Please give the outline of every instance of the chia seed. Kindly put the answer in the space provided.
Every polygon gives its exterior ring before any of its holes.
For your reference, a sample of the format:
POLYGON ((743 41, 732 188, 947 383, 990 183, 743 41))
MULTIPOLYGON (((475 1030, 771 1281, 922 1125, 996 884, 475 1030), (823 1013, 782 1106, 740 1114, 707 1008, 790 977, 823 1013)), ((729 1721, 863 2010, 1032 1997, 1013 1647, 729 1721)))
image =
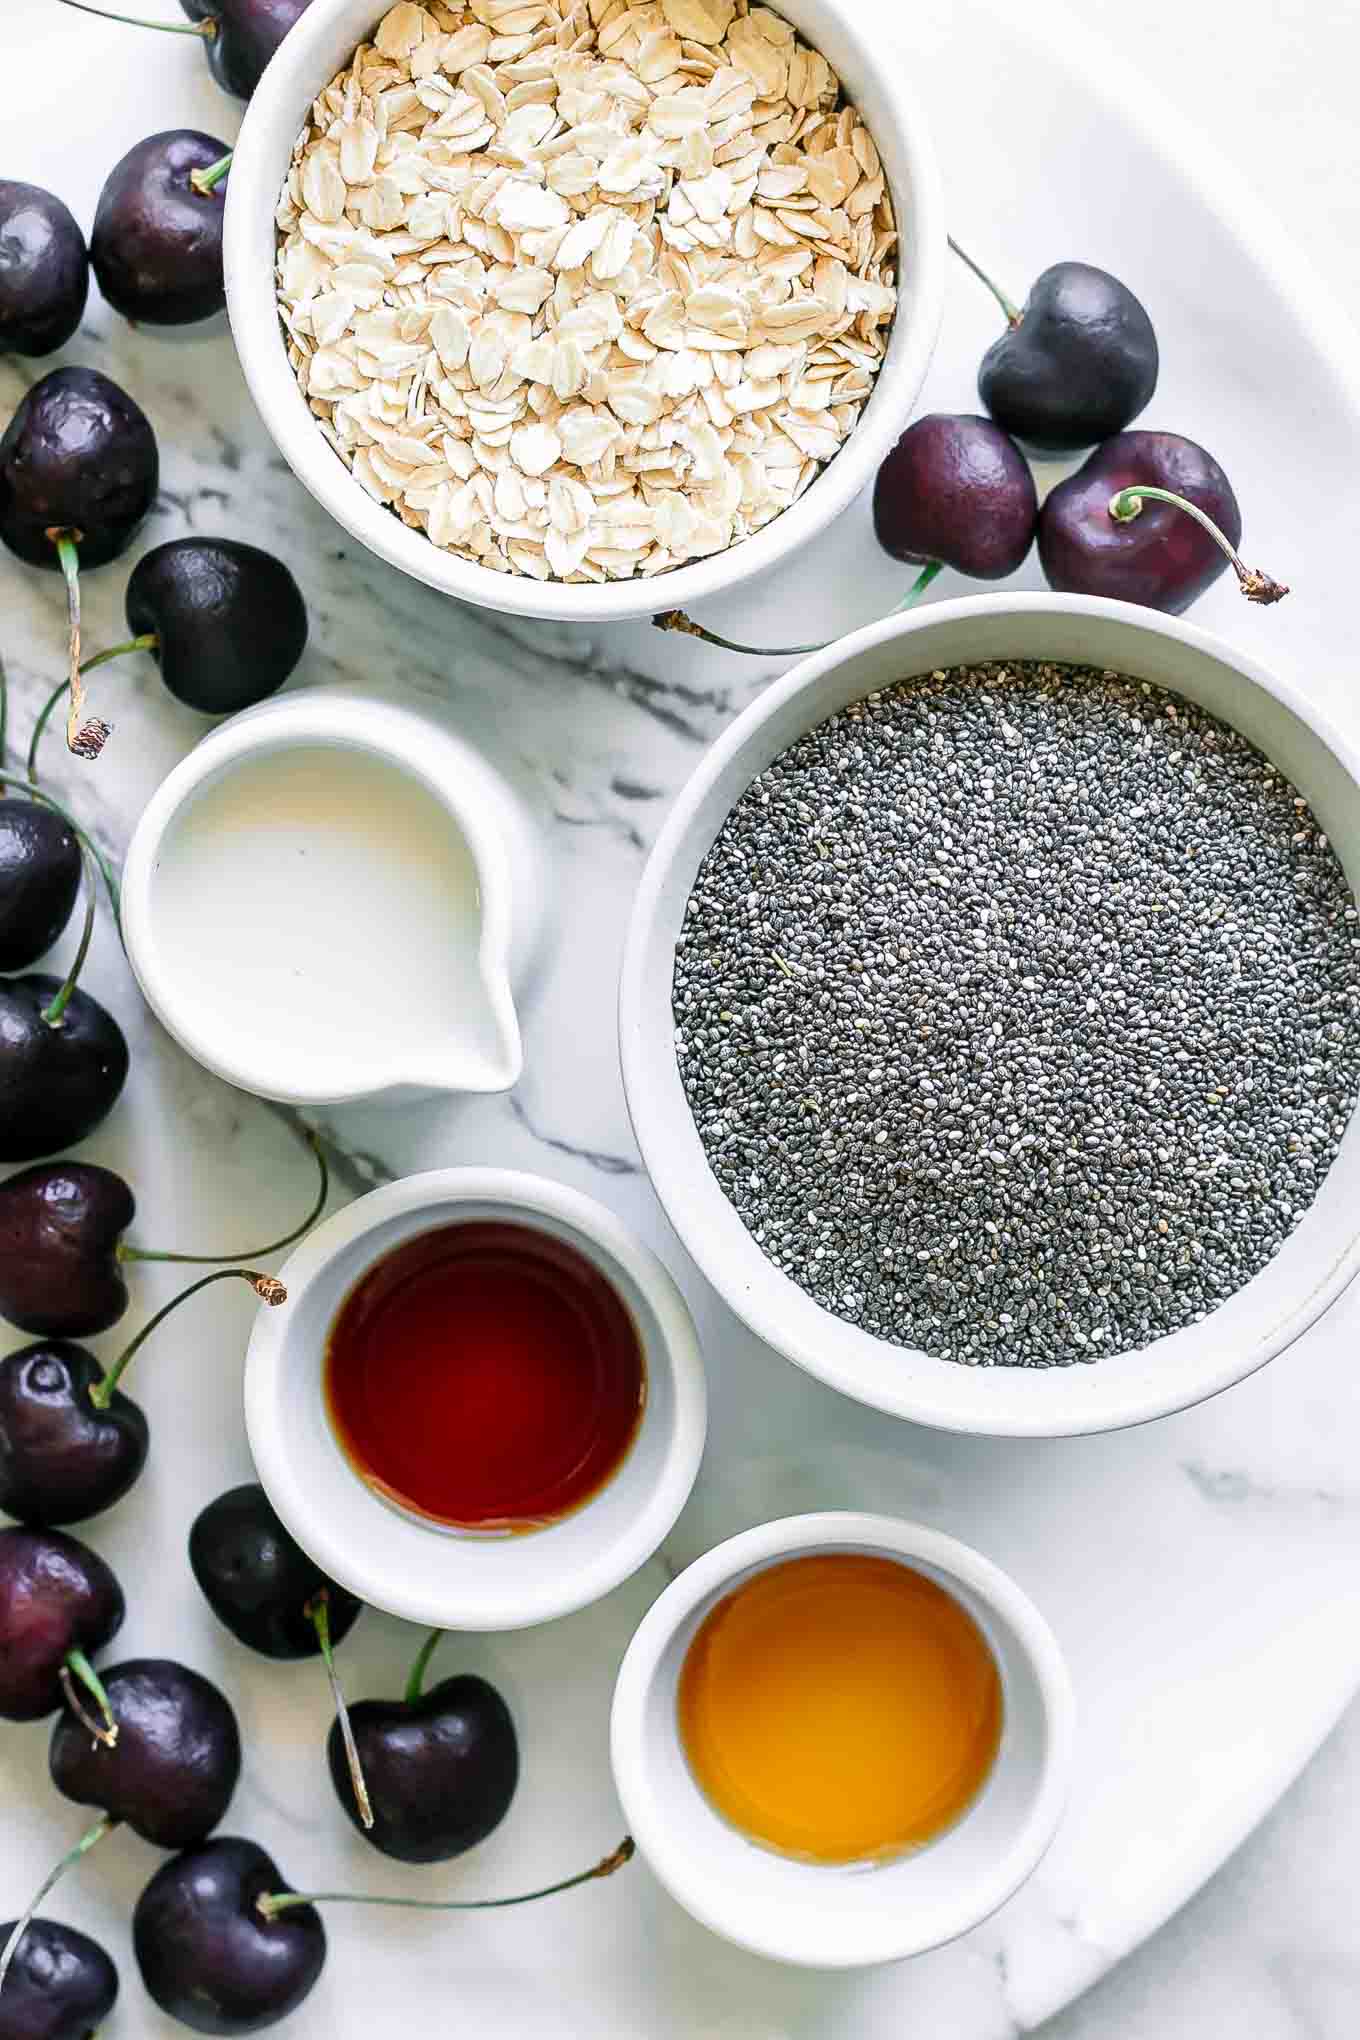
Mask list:
POLYGON ((766 1256, 829 1311, 883 1338, 970 1365, 1066 1365, 1141 1346, 1199 1320, 1263 1269, 1302 1217, 1334 1159, 1360 1086, 1360 922, 1344 872, 1304 800, 1243 736, 1175 695, 1123 675, 1060 665, 997 664, 923 675, 855 704, 797 741, 746 789, 698 872, 676 952, 673 1005, 680 1074, 715 1177, 766 1256))

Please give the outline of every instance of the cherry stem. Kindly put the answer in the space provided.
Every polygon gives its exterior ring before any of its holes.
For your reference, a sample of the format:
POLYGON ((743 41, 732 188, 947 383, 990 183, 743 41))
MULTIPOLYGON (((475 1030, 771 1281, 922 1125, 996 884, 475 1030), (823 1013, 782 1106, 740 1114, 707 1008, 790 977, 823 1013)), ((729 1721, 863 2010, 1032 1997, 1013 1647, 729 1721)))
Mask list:
POLYGON ((903 598, 895 607, 891 614, 902 613, 912 609, 943 570, 944 564, 942 560, 928 561, 921 569, 917 577, 903 598))
POLYGON ((16 1923, 0 1955, 0 1990, 2 1990, 12 1961, 42 1902, 62 1877, 119 1823, 114 1817, 104 1814, 59 1861, 50 1872, 16 1923))
POLYGON ((68 611, 68 655, 70 696, 68 704, 66 730, 68 748, 76 755, 89 760, 97 758, 110 733, 109 726, 97 718, 83 721, 85 697, 81 671, 81 610, 78 547, 82 534, 70 528, 51 527, 45 534, 56 548, 67 591, 68 611))
POLYGON ((954 253, 994 297, 1005 315, 1008 323, 1013 329, 1022 323, 1023 313, 969 254, 949 235, 947 243, 954 253))
POLYGON ((426 1672, 432 1657, 445 1633, 442 1628, 436 1628, 428 1636, 423 1643, 411 1668, 404 1694, 404 1703, 409 1706, 414 1705, 421 1699, 426 1672))
POLYGON ((655 614, 652 619, 653 626, 663 631, 682 633, 724 650, 753 656, 770 657, 801 657, 823 649, 822 643, 779 647, 762 647, 743 644, 732 640, 697 623, 682 610, 673 609, 655 614))
POLYGON ((1217 524, 1198 506, 1183 496, 1156 486, 1131 485, 1116 492, 1109 502, 1109 513, 1116 522, 1127 523, 1141 515, 1145 499, 1163 502, 1186 513, 1213 539, 1233 567, 1242 593, 1249 600, 1266 605, 1277 602, 1290 592, 1287 586, 1278 582, 1261 570, 1247 568, 1237 551, 1217 524))
POLYGON ((133 17, 89 5, 86 0, 61 0, 64 4, 102 19, 167 32, 185 34, 210 39, 218 33, 216 16, 198 23, 176 23, 155 21, 142 17, 133 17))
POLYGON ((66 1705, 70 1711, 83 1725, 95 1741, 101 1743, 106 1747, 115 1747, 117 1740, 116 1727, 112 1728, 96 1720, 84 1703, 68 1666, 64 1664, 60 1669, 59 1678, 66 1705))
POLYGON ((269 1921, 290 1907, 330 1903, 368 1904, 431 1911, 500 1909, 528 1903, 553 1896, 591 1881, 608 1877, 632 1859, 636 1844, 627 1835, 616 1849, 591 1868, 536 1890, 507 1897, 475 1900, 429 1901, 406 1897, 342 1892, 303 1894, 288 1892, 262 1895, 256 1902, 258 1911, 269 1921))
POLYGON ((352 1786, 361 1820, 365 1829, 371 1829, 375 1823, 372 1809, 346 1702, 335 1668, 329 1621, 329 1592, 323 1588, 307 1604, 304 1612, 315 1629, 339 1724, 352 1786))
MULTIPOLYGON (((36 778, 36 763, 39 745, 54 710, 69 691, 70 682, 67 678, 51 693, 37 717, 30 741, 27 757, 27 769, 30 780, 36 778)), ((128 652, 139 650, 155 651, 159 646, 159 637, 154 633, 149 633, 108 648, 82 661, 81 672, 87 674, 96 668, 128 652)))
MULTIPOLYGON (((683 610, 662 611, 652 617, 653 626, 665 631, 681 632, 725 650, 752 656, 782 658, 806 656, 827 648, 834 640, 797 646, 761 647, 738 643, 695 623, 683 610)), ((932 561, 925 564, 906 595, 890 614, 897 614, 912 608, 943 569, 944 561, 932 561)))
POLYGON ((194 169, 190 174, 190 183, 195 192, 204 197, 211 196, 216 186, 227 174, 231 167, 234 151, 228 151, 225 155, 207 167, 194 169))
MULTIPOLYGON (((2 659, 0 659, 0 771, 4 768, 7 762, 8 706, 8 686, 6 670, 2 659)), ((0 783, 0 797, 4 792, 4 787, 0 783)))
POLYGON ((117 883, 108 864, 99 849, 81 825, 77 823, 65 807, 31 780, 6 771, 0 771, 0 786, 7 788, 20 788, 30 797, 42 803, 58 815, 98 866, 107 889, 115 921, 121 936, 119 891, 117 883))
POLYGON ((43 1008, 40 1017, 47 1026, 57 1029, 64 1025, 64 1016, 87 958, 94 929, 97 894, 95 890, 92 861, 82 845, 81 854, 81 881, 85 899, 85 909, 81 935, 74 958, 63 982, 49 1004, 43 1008))
POLYGON ((82 665, 82 672, 87 673, 95 668, 129 652, 139 650, 154 651, 159 648, 160 641, 158 633, 151 632, 137 636, 121 644, 106 648, 86 659, 82 665))
POLYGON ((122 1262, 157 1262, 198 1265, 228 1260, 243 1261, 267 1258, 292 1245, 312 1228, 321 1215, 329 1194, 329 1172, 325 1156, 317 1135, 309 1129, 305 1133, 306 1143, 317 1163, 319 1182, 314 1203, 304 1219, 283 1237, 261 1246, 233 1254, 195 1254, 172 1251, 147 1250, 125 1242, 116 1248, 116 1258, 122 1262))
POLYGON ((140 1348, 170 1313, 199 1291, 219 1281, 230 1279, 242 1279, 249 1283, 261 1301, 274 1307, 286 1301, 287 1291, 274 1276, 245 1267, 233 1267, 218 1270, 195 1281, 155 1312, 116 1360, 90 1390, 90 1400, 97 1409, 107 1409, 121 1377, 140 1348))
POLYGON ((112 1749, 118 1741, 118 1727, 103 1683, 84 1652, 76 1648, 68 1653, 61 1669, 61 1681, 65 1695, 72 1710, 97 1740, 112 1749), (75 1690, 74 1680, 78 1680, 95 1700, 102 1717, 102 1725, 96 1724, 82 1706, 75 1690))

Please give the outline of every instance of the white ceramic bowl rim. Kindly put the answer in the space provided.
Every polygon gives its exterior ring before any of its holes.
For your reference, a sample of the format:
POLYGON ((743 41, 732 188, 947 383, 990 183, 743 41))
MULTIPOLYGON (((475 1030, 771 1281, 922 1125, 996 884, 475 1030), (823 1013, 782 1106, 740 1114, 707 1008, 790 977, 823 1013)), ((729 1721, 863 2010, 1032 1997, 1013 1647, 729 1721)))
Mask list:
POLYGON ((875 391, 844 448, 791 508, 744 543, 660 576, 606 584, 561 584, 493 571, 440 549, 366 494, 325 440, 295 383, 280 334, 274 280, 274 211, 292 148, 310 103, 384 12, 382 0, 313 0, 268 66, 246 110, 228 180, 224 232, 226 294, 232 331, 248 387, 271 435, 297 477, 344 528, 385 561, 443 592, 507 614, 605 622, 649 615, 661 607, 694 605, 766 571, 809 542, 858 496, 907 422, 925 378, 943 316, 947 254, 942 187, 925 117, 907 78, 905 62, 885 65, 871 32, 856 19, 855 0, 785 0, 784 12, 820 47, 824 44, 871 127, 888 170, 910 260, 902 299, 875 391))
MULTIPOLYGON (((642 877, 629 926, 620 983, 620 1051, 628 1106, 639 1148, 668 1217, 690 1254, 737 1315, 766 1342, 807 1371, 862 1402, 934 1428, 995 1436, 1075 1435, 1136 1425, 1197 1404, 1246 1378, 1297 1341, 1360 1273, 1360 1209, 1322 1270, 1300 1281, 1282 1313, 1277 1307, 1239 1338, 1222 1338, 1218 1321, 1237 1299, 1229 1298, 1195 1326, 1196 1359, 1174 1374, 1131 1380, 1125 1354, 1067 1368, 990 1370, 931 1360, 928 1376, 892 1362, 929 1357, 861 1333, 835 1344, 851 1328, 818 1307, 767 1261, 742 1227, 742 1243, 715 1243, 716 1200, 735 1218, 706 1165, 678 1153, 674 1051, 653 1038, 660 1002, 653 981, 665 963, 668 1017, 671 949, 661 931, 671 874, 702 830, 706 848, 716 830, 706 827, 714 789, 769 722, 825 679, 883 645, 901 646, 901 675, 922 670, 912 644, 930 634, 983 636, 997 626, 1046 620, 1075 629, 1087 622, 1156 645, 1179 647, 1248 681, 1299 723, 1345 777, 1351 814, 1360 813, 1360 755, 1297 688, 1277 678, 1252 657, 1194 625, 1129 604, 1095 598, 1021 592, 940 602, 866 627, 799 663, 746 708, 706 752, 668 815, 642 877), (995 1376, 1025 1377, 1025 1389, 998 1394, 995 1376)), ((993 649, 942 654, 950 664, 980 657, 1082 657, 1081 653, 993 649)), ((1333 1173, 1352 1150, 1360 1120, 1357 1107, 1333 1173)), ((1273 1270, 1310 1226, 1306 1217, 1271 1264, 1273 1270)), ((1347 874, 1360 891, 1360 865, 1347 874)), ((683 1140, 697 1142, 690 1118, 683 1140)), ((1096 649, 1087 662, 1110 664, 1096 649)), ((830 706, 800 727, 823 720, 830 706)), ((1137 659, 1123 662, 1137 676, 1137 659)))
POLYGON ((187 1006, 181 995, 177 961, 159 938, 154 900, 156 864, 177 820, 207 783, 251 756, 272 756, 288 748, 339 748, 368 753, 417 779, 448 813, 467 846, 477 873, 481 923, 478 962, 483 989, 505 1051, 510 1084, 517 1079, 522 1061, 520 1030, 509 983, 512 905, 509 860, 492 818, 496 797, 487 795, 488 769, 480 755, 455 735, 406 709, 304 689, 261 703, 214 729, 164 778, 144 810, 130 844, 123 875, 122 916, 127 953, 149 1003, 179 1044, 214 1075, 258 1095, 306 1104, 351 1102, 390 1088, 428 1084, 432 1090, 467 1087, 449 1085, 442 1045, 434 1041, 422 1067, 401 1059, 384 1071, 374 1059, 347 1089, 312 1075, 304 1046, 291 1046, 279 1035, 252 1055, 248 1042, 226 1026, 206 1039, 197 1006, 187 1006))
MULTIPOLYGON (((996 1911, 1030 1875, 1051 1843, 1066 1802, 1075 1745, 1075 1701, 1068 1668, 1053 1632, 1034 1604, 1007 1574, 978 1552, 945 1533, 896 1517, 852 1511, 826 1511, 763 1523, 708 1550, 667 1587, 638 1626, 619 1671, 611 1717, 611 1751, 616 1783, 630 1830, 649 1865, 672 1896, 704 1926, 762 1956, 822 1968, 857 1967, 909 1957, 966 1932, 996 1911), (836 1871, 812 1873, 825 1877, 827 1941, 811 1948, 799 1929, 785 1937, 752 1931, 730 1912, 702 1854, 687 1846, 680 1823, 672 1818, 650 1746, 649 1703, 663 1660, 677 1635, 701 1607, 739 1577, 770 1563, 816 1549, 868 1549, 926 1566, 963 1589, 1000 1618, 1032 1676, 1043 1719, 1042 1754, 1036 1786, 1007 1846, 995 1855, 985 1877, 959 1884, 949 1904, 931 1906, 932 1931, 924 1941, 908 1908, 868 1947, 861 1920, 852 1943, 837 1936, 837 1898, 853 1911, 857 1881, 836 1871)), ((914 1860, 928 1864, 929 1849, 914 1860)))
MULTIPOLYGON (((523 1628, 576 1611, 614 1589, 648 1559, 671 1528, 696 1479, 706 1433, 706 1385, 696 1330, 678 1286, 658 1258, 604 1205, 550 1179, 505 1169, 455 1168, 408 1176, 365 1195, 318 1225, 278 1271, 288 1291, 287 1304, 257 1314, 247 1354, 244 1383, 246 1427, 259 1477, 284 1524, 320 1567, 366 1602, 414 1623, 475 1631, 523 1628), (628 1458, 599 1495, 555 1527, 510 1539, 461 1539, 391 1510, 344 1465, 327 1498, 299 1473, 297 1440, 287 1416, 289 1353, 296 1313, 313 1285, 326 1282, 335 1265, 392 1222, 425 1212, 430 1227, 457 1222, 460 1213, 491 1206, 532 1225, 537 1217, 559 1226, 615 1281, 622 1276, 644 1301, 658 1336, 648 1346, 650 1392, 644 1431, 663 1376, 672 1412, 657 1477, 637 1498, 626 1523, 611 1502, 607 1536, 601 1500, 617 1496, 630 1468, 628 1458), (408 1566, 388 1567, 356 1525, 366 1518, 413 1562, 408 1566), (499 1551, 513 1548, 519 1570, 514 1588, 485 1584, 499 1551), (438 1589, 422 1585, 421 1567, 439 1549, 438 1589), (558 1529, 571 1530, 573 1562, 564 1564, 558 1529), (599 1537, 585 1526, 599 1522, 599 1537)), ((317 1352, 315 1394, 321 1402, 321 1354, 317 1352)))

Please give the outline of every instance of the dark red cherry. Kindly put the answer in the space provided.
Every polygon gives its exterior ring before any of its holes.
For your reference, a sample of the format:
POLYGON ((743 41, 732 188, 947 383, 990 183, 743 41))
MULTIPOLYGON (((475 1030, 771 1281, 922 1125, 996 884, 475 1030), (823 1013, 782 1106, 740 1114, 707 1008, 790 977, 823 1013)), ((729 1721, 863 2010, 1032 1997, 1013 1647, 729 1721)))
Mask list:
POLYGON ((78 329, 88 295, 88 261, 84 237, 71 212, 60 199, 38 186, 0 177, 0 354, 45 355, 64 345, 78 329))
POLYGON ((97 757, 110 731, 102 719, 85 717, 81 632, 81 569, 104 565, 123 552, 156 499, 160 463, 153 430, 139 406, 115 383, 97 371, 74 366, 55 369, 25 393, 0 441, 0 541, 27 563, 62 571, 67 588, 68 746, 72 753, 90 759, 97 757))
POLYGON ((1158 346, 1151 320, 1138 298, 1112 274, 1084 262, 1066 261, 1046 269, 1036 282, 1022 311, 984 356, 979 373, 979 393, 989 413, 1004 430, 1042 452, 1076 452, 1123 430, 1146 408, 1156 388, 1159 368, 1158 346))
POLYGON ((120 1319, 128 1306, 128 1289, 117 1250, 135 1215, 135 1200, 127 1182, 110 1170, 85 1162, 59 1161, 22 1169, 0 1184, 0 1315, 23 1331, 50 1337, 79 1338, 105 1331, 120 1319))
POLYGON ((256 2032, 289 2014, 310 1992, 324 1963, 327 1940, 315 1905, 342 1897, 356 1903, 405 1904, 440 1913, 498 1909, 536 1902, 612 1875, 631 1860, 636 1850, 631 1837, 584 1871, 515 1896, 448 1900, 395 1899, 359 1893, 302 1894, 289 1889, 271 1858, 252 1841, 219 1836, 172 1859, 157 1872, 140 1897, 133 1919, 133 1946, 147 1990, 161 2008, 194 2029, 216 2035, 256 2032))
POLYGON ((324 1591, 327 1597, 330 1641, 338 1644, 353 1626, 364 1604, 321 1571, 288 1533, 259 1484, 249 1482, 225 1492, 202 1510, 189 1533, 189 1559, 194 1576, 215 1614, 240 1642, 272 1659, 295 1660, 318 1655, 322 1649, 310 1607, 324 1591))
POLYGON ((149 1436, 145 1414, 119 1389, 122 1376, 145 1342, 176 1309, 200 1292, 224 1280, 242 1279, 270 1306, 286 1302, 286 1289, 277 1279, 254 1269, 227 1267, 199 1277, 154 1313, 117 1358, 104 1368, 85 1348, 57 1340, 39 1341, 0 1362, 0 1505, 30 1524, 66 1523, 100 1512, 126 1492, 139 1476, 147 1456, 149 1436))
POLYGON ((226 90, 241 99, 249 99, 281 41, 307 7, 308 0, 180 0, 185 14, 194 22, 213 21, 216 30, 207 43, 208 60, 216 81, 226 90))
POLYGON ((80 563, 88 569, 108 562, 123 552, 155 500, 160 469, 153 430, 140 408, 116 383, 96 370, 69 365, 51 371, 24 394, 0 442, 0 540, 27 563, 57 569, 59 559, 51 530, 76 532, 80 563))
POLYGON ((1216 541, 1180 508, 1148 499, 1133 518, 1120 522, 1110 510, 1114 495, 1141 483, 1174 491, 1209 515, 1235 549, 1241 540, 1242 518, 1237 500, 1223 468, 1200 444, 1174 433, 1139 431, 1118 434, 1095 449, 1076 473, 1049 492, 1039 519, 1039 556, 1048 583, 1058 591, 1114 598, 1175 614, 1187 609, 1225 570, 1228 561, 1216 541))
MULTIPOLYGON (((1022 565, 1032 543, 1037 517, 1037 495, 1031 471, 1015 443, 989 419, 975 415, 931 413, 918 420, 903 433, 878 470, 873 499, 874 526, 880 545, 893 558, 919 566, 922 570, 897 607, 906 611, 920 601, 944 565, 979 580, 1003 578, 1022 565)), ((652 616, 654 627, 681 632, 725 649, 754 656, 796 658, 827 647, 824 642, 779 646, 754 645, 725 637, 696 622, 683 610, 670 609, 652 616)))
POLYGON ((350 1707, 350 1721, 374 1821, 367 1827, 361 1818, 340 1723, 333 1723, 326 1748, 334 1791, 355 1828, 382 1853, 413 1864, 443 1861, 461 1854, 489 1835, 506 1815, 514 1795, 519 1773, 518 1745, 512 1717, 500 1693, 479 1675, 454 1674, 423 1693, 419 1688, 427 1654, 423 1652, 403 1699, 361 1701, 350 1707))
MULTIPOLYGON (((324 1573, 295 1541, 274 1510, 262 1486, 251 1482, 223 1493, 202 1511, 189 1531, 190 1568, 215 1614, 239 1641, 262 1654, 282 1661, 321 1656, 343 1734, 348 1729, 348 1712, 334 1661, 334 1648, 354 1626, 363 1604, 324 1573)), ((366 1826, 372 1823, 362 1773, 351 1741, 346 1755, 366 1826)))
MULTIPOLYGON (((90 1937, 56 1920, 40 1917, 30 1921, 12 1959, 0 2000, 0 2040, 93 2040, 114 2006, 120 1986, 116 1968, 104 1949, 90 1937)), ((17 1921, 0 1922, 0 1947, 7 1945, 17 1921)))
POLYGON ((229 154, 228 144, 198 131, 174 130, 151 135, 128 152, 109 174, 99 195, 90 242, 90 258, 101 292, 114 309, 133 322, 176 327, 211 317, 225 307, 222 243, 225 185, 217 182, 205 191, 192 181, 193 173, 206 171, 229 154))
POLYGON ((136 1483, 146 1462, 149 1448, 149 1424, 140 1406, 116 1388, 103 1409, 92 1402, 91 1391, 104 1380, 105 1368, 86 1348, 58 1338, 28 1344, 0 1360, 0 1509, 29 1526, 50 1527, 80 1522, 112 1506, 136 1483))
MULTIPOLYGON (((129 1293, 122 1266, 129 1260, 219 1263, 233 1258, 231 1254, 207 1255, 124 1244, 123 1236, 136 1215, 134 1193, 120 1176, 95 1164, 64 1160, 23 1168, 0 1183, 0 1315, 22 1330, 47 1337, 80 1338, 109 1329, 125 1312, 129 1293)), ((318 1166, 318 1195, 302 1222, 281 1237, 251 1250, 248 1258, 267 1258, 286 1249, 309 1230, 325 1207, 329 1177, 319 1145, 308 1138, 318 1166)), ((244 1275, 263 1301, 284 1301, 282 1285, 254 1270, 220 1269, 214 1280, 244 1275)), ((194 1283, 184 1296, 206 1285, 194 1283)))
POLYGON ((874 492, 874 524, 880 544, 893 558, 912 563, 940 562, 976 579, 998 579, 1020 567, 1032 543, 1037 513, 1036 487, 1027 464, 1012 440, 987 417, 936 413, 920 418, 902 435, 879 469, 874 492))
POLYGON ((243 1838, 217 1837, 172 1858, 155 1873, 137 1901, 132 1927, 134 1951, 146 1989, 160 2009, 195 2030, 214 2035, 250 2034, 268 2027, 297 2009, 315 1985, 326 1958, 326 1937, 320 1916, 312 1905, 299 1905, 268 1919, 259 1909, 258 1900, 289 1888, 274 1862, 260 1846, 243 1838))
POLYGON ((87 1660, 106 1646, 123 1622, 125 1607, 123 1592, 112 1570, 91 1548, 61 1531, 14 1528, 0 1530, 0 1717, 15 1721, 36 1720, 53 1712, 63 1701, 62 1671, 76 1659, 87 1660))
POLYGON ((76 987, 57 1020, 49 1017, 64 980, 36 973, 0 982, 0 1162, 26 1162, 80 1142, 106 1118, 122 1091, 130 1063, 126 1041, 114 1017, 93 997, 76 987))
POLYGON ((180 0, 193 27, 127 12, 132 0, 113 0, 113 5, 100 5, 97 0, 63 0, 63 4, 109 19, 186 36, 196 34, 202 38, 213 76, 226 90, 243 99, 250 98, 269 60, 308 4, 308 0, 180 0))
POLYGON ((231 539, 189 537, 168 541, 144 555, 132 572, 124 606, 132 635, 156 637, 154 653, 169 691, 187 705, 211 716, 234 713, 266 698, 282 685, 299 662, 307 640, 307 613, 298 585, 285 565, 259 548, 231 539))
POLYGON ((0 972, 24 971, 45 954, 68 924, 81 881, 81 850, 72 829, 55 810, 40 802, 11 796, 0 801, 0 972))
POLYGON ((143 1658, 100 1669, 100 1677, 118 1732, 112 1747, 94 1739, 80 1718, 65 1705, 54 1723, 49 1750, 49 1771, 57 1790, 80 1805, 96 1807, 158 1847, 179 1850, 205 1839, 224 1817, 240 1775, 241 1743, 235 1712, 219 1688, 192 1668, 170 1660, 143 1658))

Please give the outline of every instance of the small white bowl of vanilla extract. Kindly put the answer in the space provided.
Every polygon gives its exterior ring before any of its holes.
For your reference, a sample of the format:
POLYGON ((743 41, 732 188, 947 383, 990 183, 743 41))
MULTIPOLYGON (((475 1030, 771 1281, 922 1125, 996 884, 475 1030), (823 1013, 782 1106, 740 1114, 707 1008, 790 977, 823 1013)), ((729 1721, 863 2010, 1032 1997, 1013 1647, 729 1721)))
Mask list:
POLYGON ((1038 1865, 1064 1808, 1072 1757, 1074 1709, 1070 1680, 1053 1632, 1016 1583, 976 1551, 934 1530, 886 1516, 830 1511, 771 1522, 731 1538, 696 1561, 666 1589, 639 1626, 619 1670, 610 1731, 616 1787, 638 1848, 669 1893, 702 1924, 754 1954, 825 1970, 864 1967, 917 1955, 967 1932, 1003 1904, 1038 1865))
POLYGON ((548 1179, 504 1170, 455 1169, 408 1177, 361 1198, 316 1229, 280 1269, 289 1300, 252 1334, 245 1375, 246 1422, 259 1476, 283 1522, 325 1572, 373 1606, 423 1625, 484 1631, 520 1628, 577 1610, 619 1585, 656 1550, 689 1495, 703 1454, 707 1395, 696 1332, 681 1294, 661 1262, 601 1205, 548 1179))

